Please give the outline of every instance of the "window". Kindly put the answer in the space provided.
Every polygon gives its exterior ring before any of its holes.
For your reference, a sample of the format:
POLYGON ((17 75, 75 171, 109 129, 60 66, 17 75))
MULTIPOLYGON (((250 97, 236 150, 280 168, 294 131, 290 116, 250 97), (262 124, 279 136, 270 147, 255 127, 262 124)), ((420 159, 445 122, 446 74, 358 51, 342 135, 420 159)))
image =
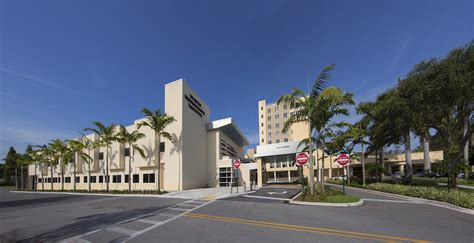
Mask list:
POLYGON ((277 114, 276 116, 275 114, 275 119, 279 119, 279 114, 277 114))
POLYGON ((268 137, 272 137, 270 136, 272 135, 270 131, 267 135, 268 137))
POLYGON ((130 148, 125 148, 124 151, 124 156, 127 157, 125 156, 130 156, 130 148))
POLYGON ((267 129, 271 129, 271 125, 267 125, 267 129))
POLYGON ((262 120, 264 116, 262 114, 261 116, 262 120))
POLYGON ((139 174, 133 174, 133 183, 139 183, 139 174))
POLYGON ((152 174, 143 174, 143 183, 154 183, 155 181, 155 174, 151 173, 152 174))
POLYGON ((284 142, 288 142, 288 138, 284 138, 284 142))
POLYGON ((103 176, 99 176, 99 183, 103 183, 103 176))
POLYGON ((264 106, 260 107, 263 112, 263 107, 264 106))
POLYGON ((58 183, 58 179, 60 179, 58 177, 54 177, 53 179, 53 183, 58 183))
POLYGON ((278 112, 279 111, 279 107, 277 105, 275 108, 275 112, 278 112))
POLYGON ((98 178, 95 176, 91 176, 90 179, 90 183, 95 183, 98 181, 96 179, 98 178))
POLYGON ((280 143, 280 139, 276 139, 276 143, 280 143))
POLYGON ((272 141, 270 140, 269 139, 268 144, 272 144, 272 141))
POLYGON ((80 183, 80 177, 78 176, 75 177, 75 182, 78 183, 80 183))
POLYGON ((87 176, 84 176, 83 178, 83 182, 86 183, 87 183, 87 176))
POLYGON ((279 136, 280 134, 279 130, 278 132, 277 130, 275 133, 276 136, 279 136))
POLYGON ((270 115, 271 111, 271 108, 268 108, 267 110, 267 114, 268 112, 270 115))
POLYGON ((283 118, 287 118, 288 117, 288 113, 283 113, 283 118))
POLYGON ((99 154, 99 160, 103 160, 104 158, 104 154, 105 153, 101 152, 99 154))
POLYGON ((267 119, 267 121, 271 121, 271 116, 268 116, 267 119))
POLYGON ((285 105, 287 104, 283 105, 283 109, 287 110, 285 109, 287 109, 287 105, 285 105))
POLYGON ((264 143, 264 139, 261 139, 261 142, 264 143))
POLYGON ((261 132, 262 136, 264 133, 263 129, 261 132))
POLYGON ((125 175, 124 182, 127 183, 129 182, 129 175, 127 175, 129 174, 125 175))
POLYGON ((279 128, 279 124, 278 123, 274 125, 276 126, 274 127, 279 128))
POLYGON ((165 142, 161 142, 160 145, 160 152, 164 152, 165 150, 165 142))
POLYGON ((38 183, 41 183, 42 181, 42 179, 40 178, 38 178, 38 183))
POLYGON ((64 180, 65 183, 71 183, 71 177, 65 177, 64 180))
POLYGON ((264 125, 264 123, 261 123, 262 128, 264 125))
POLYGON ((121 183, 121 175, 113 175, 113 179, 112 182, 115 183, 121 183))

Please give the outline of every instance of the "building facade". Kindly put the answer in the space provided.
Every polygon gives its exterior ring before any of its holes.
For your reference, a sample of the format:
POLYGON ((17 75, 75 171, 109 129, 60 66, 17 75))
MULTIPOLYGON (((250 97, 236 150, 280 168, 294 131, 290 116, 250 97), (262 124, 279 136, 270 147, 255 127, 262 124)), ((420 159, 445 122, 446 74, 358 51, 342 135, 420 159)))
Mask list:
MULTIPOLYGON (((229 186, 231 180, 234 182, 248 175, 240 172, 240 178, 236 178, 232 167, 233 160, 244 158, 244 147, 250 143, 232 118, 227 118, 214 121, 210 121, 211 110, 205 102, 184 80, 180 79, 165 85, 164 108, 167 115, 175 117, 176 121, 167 127, 166 131, 172 135, 173 141, 160 137, 162 143, 158 144, 154 131, 147 127, 142 127, 138 130, 145 134, 145 138, 139 140, 137 144, 144 149, 146 156, 142 158, 124 143, 113 142, 108 154, 105 148, 97 148, 89 152, 93 160, 90 165, 76 155, 75 163, 62 163, 54 167, 51 175, 51 168, 39 162, 29 166, 30 181, 34 182, 30 186, 37 189, 54 190, 61 189, 61 177, 64 173, 64 189, 69 190, 73 189, 75 180, 76 190, 87 190, 90 180, 92 190, 106 190, 106 157, 109 157, 109 184, 110 190, 127 190, 129 180, 131 180, 132 190, 156 190, 158 177, 160 179, 161 189, 169 191, 208 187, 229 186), (158 158, 157 154, 160 150, 160 175, 157 174, 158 158)), ((130 131, 136 130, 138 124, 143 118, 126 127, 130 131)), ((98 139, 97 135, 91 134, 86 137, 94 141, 98 139)))

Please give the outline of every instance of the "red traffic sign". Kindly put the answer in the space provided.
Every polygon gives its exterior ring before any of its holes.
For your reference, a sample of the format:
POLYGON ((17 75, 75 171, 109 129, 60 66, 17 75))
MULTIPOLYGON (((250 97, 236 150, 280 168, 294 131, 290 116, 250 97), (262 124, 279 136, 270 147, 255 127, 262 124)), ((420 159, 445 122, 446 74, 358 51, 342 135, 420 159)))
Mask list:
POLYGON ((348 154, 340 154, 337 158, 337 160, 338 164, 342 166, 346 166, 349 162, 350 161, 349 156, 348 154))
POLYGON ((306 153, 302 152, 303 153, 297 153, 296 158, 296 164, 299 166, 301 166, 307 163, 308 161, 308 155, 306 153))
POLYGON ((234 162, 234 166, 237 170, 240 166, 240 160, 236 159, 234 162))

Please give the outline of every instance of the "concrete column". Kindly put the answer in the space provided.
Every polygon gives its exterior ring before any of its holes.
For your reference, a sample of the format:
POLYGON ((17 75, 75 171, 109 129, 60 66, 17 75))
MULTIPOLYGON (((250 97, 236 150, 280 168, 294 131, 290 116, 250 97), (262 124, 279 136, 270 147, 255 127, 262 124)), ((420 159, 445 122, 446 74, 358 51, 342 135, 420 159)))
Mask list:
POLYGON ((262 166, 263 168, 262 162, 262 158, 257 158, 257 185, 260 187, 264 186, 263 185, 263 171, 262 166))
POLYGON ((387 165, 387 170, 389 174, 392 174, 392 167, 389 163, 389 165, 387 165))
POLYGON ((332 157, 333 156, 329 155, 329 167, 330 165, 329 171, 329 176, 328 174, 329 178, 330 180, 332 177, 332 169, 333 169, 332 165, 333 165, 332 161, 332 157))
POLYGON ((274 182, 278 181, 277 180, 277 178, 276 175, 277 177, 276 171, 272 172, 274 173, 274 182))
POLYGON ((291 174, 289 169, 288 172, 288 182, 291 182, 291 174))
POLYGON ((406 167, 402 164, 403 165, 399 165, 399 170, 402 177, 405 173, 405 168, 403 167, 406 167))

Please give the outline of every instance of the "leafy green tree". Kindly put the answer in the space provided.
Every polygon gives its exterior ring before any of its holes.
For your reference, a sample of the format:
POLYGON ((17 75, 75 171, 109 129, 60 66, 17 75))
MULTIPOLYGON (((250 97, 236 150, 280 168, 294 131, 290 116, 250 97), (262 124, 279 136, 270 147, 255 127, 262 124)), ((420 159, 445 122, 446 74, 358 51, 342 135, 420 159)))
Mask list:
POLYGON ((166 128, 177 120, 173 117, 169 116, 165 113, 162 113, 160 109, 153 111, 146 108, 143 108, 142 112, 145 116, 145 120, 142 121, 137 124, 137 129, 140 129, 142 127, 148 127, 152 129, 155 134, 154 139, 154 143, 157 161, 157 192, 160 192, 160 181, 161 177, 160 170, 161 172, 160 165, 161 164, 160 151, 161 137, 165 138, 172 142, 174 141, 173 136, 165 130, 166 128))
MULTIPOLYGON (((341 106, 353 103, 352 94, 349 94, 334 86, 325 87, 330 77, 330 72, 334 69, 335 65, 331 65, 324 68, 319 74, 313 84, 311 89, 307 95, 302 90, 295 88, 291 93, 283 95, 278 99, 277 104, 284 103, 295 109, 283 126, 282 132, 287 132, 293 123, 304 122, 308 125, 308 142, 310 142, 314 131, 316 140, 323 135, 324 131, 332 121, 335 116, 340 114, 344 115, 347 110, 341 106)), ((314 194, 314 166, 312 156, 313 150, 313 146, 309 146, 309 165, 310 169, 309 178, 310 192, 314 194)))
POLYGON ((17 190, 18 188, 18 182, 16 176, 18 154, 14 148, 10 147, 4 159, 2 160, 5 162, 4 171, 4 175, 5 183, 9 185, 13 184, 12 179, 13 178, 15 178, 15 185, 17 190))
POLYGON ((101 145, 99 140, 93 140, 89 138, 84 134, 80 133, 82 134, 81 140, 82 146, 83 144, 83 149, 87 150, 87 155, 89 155, 85 157, 85 162, 87 163, 88 167, 88 190, 91 191, 91 178, 90 180, 91 174, 91 163, 93 162, 92 153, 93 150, 100 147, 101 145))
MULTIPOLYGON (((68 151, 67 147, 66 142, 60 139, 54 139, 49 143, 49 147, 51 154, 52 152, 52 157, 54 161, 53 165, 60 165, 61 179, 61 189, 63 192, 64 188, 64 180, 65 168, 66 164, 70 161, 66 161, 66 155, 68 151)), ((53 176, 53 174, 50 175, 53 176)))
POLYGON ((120 129, 120 130, 118 134, 118 141, 127 144, 129 149, 130 154, 129 155, 129 164, 128 177, 129 191, 131 191, 131 183, 132 179, 131 174, 131 165, 133 159, 134 161, 134 154, 136 150, 139 153, 142 158, 146 158, 144 151, 144 150, 137 145, 137 141, 145 137, 145 134, 142 133, 137 130, 130 132, 122 125, 121 124, 120 129))
POLYGON ((18 159, 17 161, 20 168, 20 180, 21 190, 25 190, 25 175, 24 177, 25 167, 28 172, 28 166, 34 163, 35 163, 33 156, 32 158, 33 153, 33 149, 32 145, 28 145, 25 150, 25 153, 21 154, 18 155, 18 159))
POLYGON ((105 167, 106 174, 106 189, 108 193, 109 191, 109 159, 111 147, 112 143, 117 140, 116 126, 115 124, 111 124, 108 126, 106 126, 100 122, 96 121, 95 123, 94 121, 95 128, 85 128, 84 131, 90 131, 98 135, 100 147, 105 147, 106 149, 106 164, 105 162, 106 168, 105 167))
MULTIPOLYGON (((89 161, 93 159, 86 153, 83 151, 87 148, 86 147, 81 141, 73 140, 67 140, 67 150, 64 156, 64 160, 70 162, 68 163, 73 163, 74 168, 73 169, 73 178, 74 176, 73 189, 75 192, 76 188, 76 179, 75 181, 77 170, 77 162, 76 157, 81 159, 85 161, 89 161)), ((89 179, 88 177, 89 187, 90 185, 90 172, 89 174, 89 179)))

